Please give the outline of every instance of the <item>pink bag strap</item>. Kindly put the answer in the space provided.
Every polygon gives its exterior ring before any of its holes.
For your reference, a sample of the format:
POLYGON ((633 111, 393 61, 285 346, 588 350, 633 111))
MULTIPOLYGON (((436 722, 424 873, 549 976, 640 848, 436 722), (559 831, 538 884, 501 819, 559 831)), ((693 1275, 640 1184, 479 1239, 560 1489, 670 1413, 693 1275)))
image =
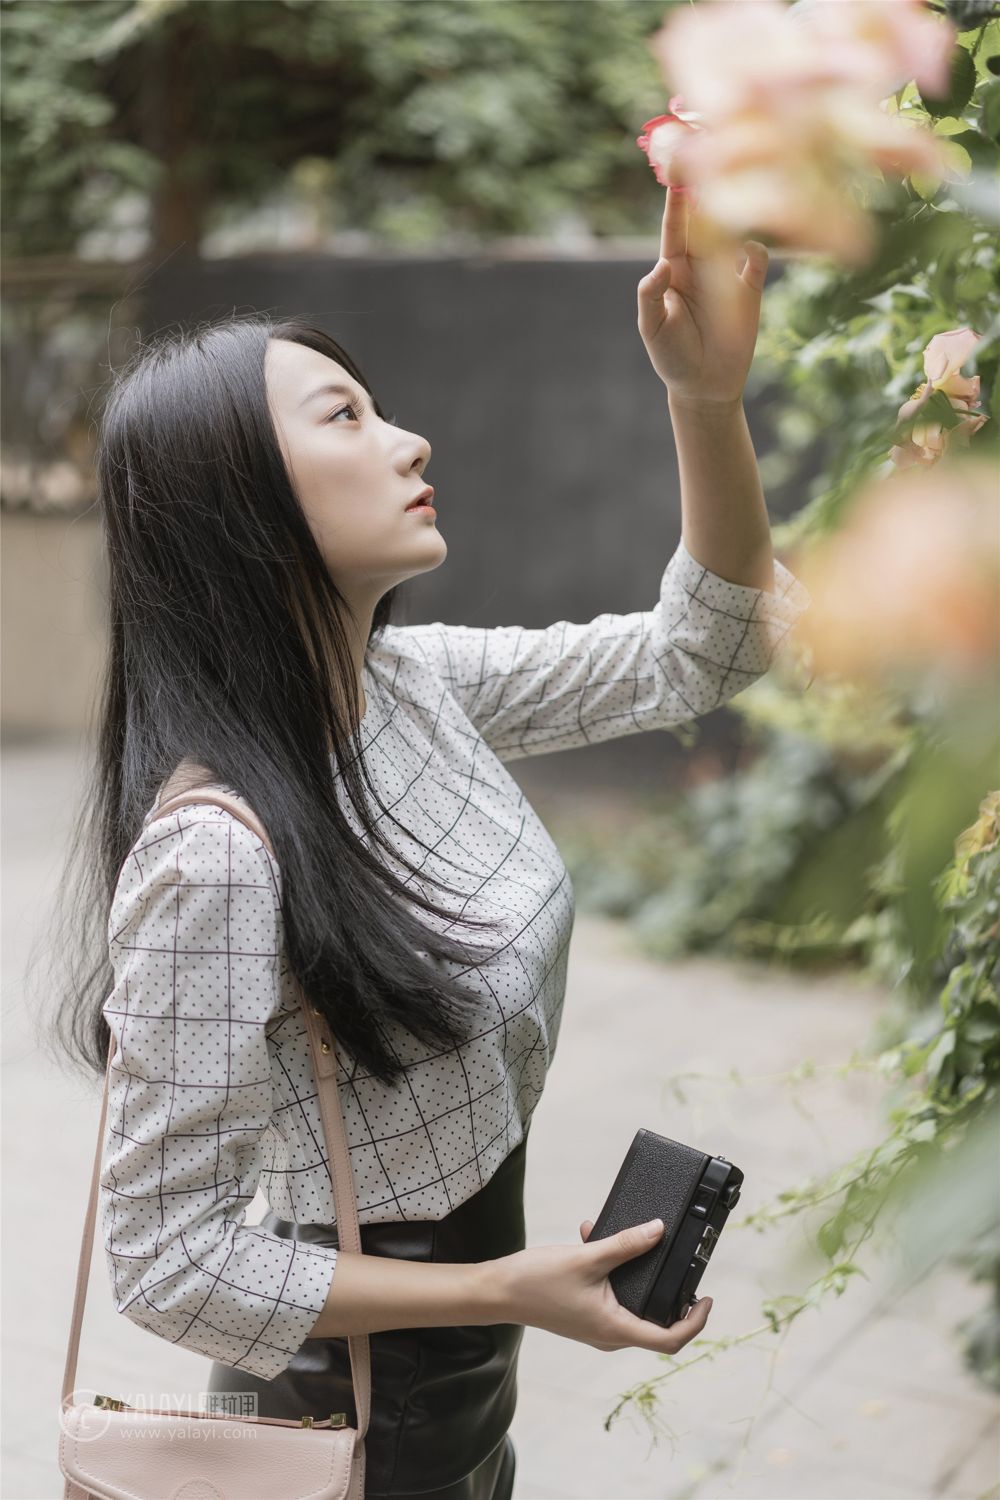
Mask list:
MULTIPOLYGON (((362 1254, 360 1232, 348 1144, 335 1074, 336 1056, 333 1039, 319 1011, 310 1004, 299 985, 299 994, 308 1034, 327 1149, 340 1249, 362 1254)), ((84 1225, 62 1391, 63 1406, 70 1400, 74 1386, 94 1239, 99 1182, 111 1067, 116 1043, 111 1035, 89 1201, 84 1225)), ((158 802, 146 825, 189 803, 209 803, 225 807, 254 831, 273 856, 274 851, 258 817, 244 800, 228 790, 201 782, 197 790, 175 791, 171 789, 191 773, 182 764, 161 790, 166 793, 158 802)), ((348 1336, 359 1443, 363 1440, 369 1424, 371 1384, 370 1346, 368 1333, 348 1336)), ((206 775, 205 768, 195 767, 197 774, 206 775)))

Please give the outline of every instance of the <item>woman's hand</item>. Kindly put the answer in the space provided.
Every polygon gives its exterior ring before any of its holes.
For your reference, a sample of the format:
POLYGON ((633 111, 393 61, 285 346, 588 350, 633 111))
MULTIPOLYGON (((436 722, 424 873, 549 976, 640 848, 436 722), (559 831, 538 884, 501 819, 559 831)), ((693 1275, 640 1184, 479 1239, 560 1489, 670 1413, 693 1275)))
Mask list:
MULTIPOLYGON (((608 1352, 632 1346, 673 1355, 704 1329, 712 1299, 702 1298, 685 1316, 666 1328, 650 1320, 639 1318, 619 1303, 608 1280, 609 1272, 616 1266, 649 1250, 663 1233, 654 1236, 638 1225, 582 1246, 554 1245, 524 1249, 489 1263, 491 1274, 503 1282, 503 1303, 509 1314, 507 1320, 537 1327, 608 1352)), ((586 1242, 593 1226, 587 1219, 580 1227, 581 1238, 586 1242)))
POLYGON ((734 265, 730 248, 720 248, 701 226, 685 187, 667 188, 658 265, 638 283, 638 327, 653 367, 673 398, 705 407, 716 404, 730 406, 740 403, 756 344, 762 294, 769 260, 765 245, 750 239, 744 245, 745 260, 740 270, 734 265))

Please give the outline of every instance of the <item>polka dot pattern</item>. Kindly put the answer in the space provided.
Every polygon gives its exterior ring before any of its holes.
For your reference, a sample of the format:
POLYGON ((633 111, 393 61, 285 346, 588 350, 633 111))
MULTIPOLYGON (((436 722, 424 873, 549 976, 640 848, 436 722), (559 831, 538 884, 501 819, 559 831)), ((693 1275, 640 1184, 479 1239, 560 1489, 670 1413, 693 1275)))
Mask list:
MULTIPOLYGON (((503 762, 688 720, 717 706, 766 671, 809 595, 782 564, 775 562, 776 594, 729 583, 699 565, 680 543, 667 567, 654 609, 534 630, 431 625, 388 627, 366 660, 362 751, 382 799, 404 828, 379 815, 394 850, 464 891, 457 913, 501 920, 500 936, 461 934, 490 947, 475 969, 459 970, 474 1002, 467 1042, 452 1050, 430 1048, 399 1028, 389 1034, 406 1068, 395 1086, 381 1083, 338 1047, 337 1074, 361 1224, 440 1219, 481 1189, 524 1136, 556 1050, 575 907, 569 876, 558 850, 503 762)), ((108 944, 116 981, 103 1009, 116 1038, 100 1182, 100 1219, 116 1308, 141 1327, 210 1358, 270 1380, 285 1368, 323 1310, 338 1251, 272 1235, 244 1222, 258 1185, 274 1214, 291 1221, 333 1224, 336 1218, 307 1034, 284 950, 280 868, 256 835, 225 808, 190 804, 142 828, 119 879, 108 923, 108 944)), ((340 804, 356 832, 361 826, 345 792, 340 804)), ((394 870, 409 883, 415 879, 393 855, 394 870)))

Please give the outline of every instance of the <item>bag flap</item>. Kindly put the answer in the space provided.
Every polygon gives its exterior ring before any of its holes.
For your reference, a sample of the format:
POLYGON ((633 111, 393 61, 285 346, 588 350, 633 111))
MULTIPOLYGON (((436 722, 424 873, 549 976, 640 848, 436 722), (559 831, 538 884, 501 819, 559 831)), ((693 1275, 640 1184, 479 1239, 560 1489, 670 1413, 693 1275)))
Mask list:
POLYGON ((158 1415, 140 1411, 119 1411, 79 1404, 63 1409, 58 1457, 63 1475, 97 1500, 279 1500, 347 1500, 357 1428, 308 1429, 228 1418, 158 1415))

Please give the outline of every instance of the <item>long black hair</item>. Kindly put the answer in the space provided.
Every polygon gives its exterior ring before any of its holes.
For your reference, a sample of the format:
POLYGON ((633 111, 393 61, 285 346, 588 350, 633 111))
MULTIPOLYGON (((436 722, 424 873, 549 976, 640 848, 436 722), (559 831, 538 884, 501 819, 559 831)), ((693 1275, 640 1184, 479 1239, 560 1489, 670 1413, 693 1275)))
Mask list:
MULTIPOLYGON (((387 1028, 396 1023, 431 1047, 451 1048, 465 1039, 475 996, 441 966, 445 960, 470 968, 489 956, 419 920, 415 906, 458 926, 456 916, 398 876, 377 857, 381 845, 416 877, 417 871, 385 837, 366 794, 396 824, 373 785, 362 753, 356 673, 344 625, 350 606, 337 589, 297 499, 274 428, 264 379, 269 339, 296 341, 340 363, 360 382, 385 417, 365 377, 338 342, 303 319, 237 315, 196 328, 157 335, 112 377, 99 425, 96 467, 107 576, 107 654, 91 737, 94 759, 71 835, 55 916, 68 933, 54 1036, 72 1058, 103 1072, 111 1034, 102 1007, 114 984, 106 931, 119 872, 161 785, 183 759, 191 759, 248 801, 267 829, 281 873, 282 914, 288 965, 336 1038, 373 1076, 392 1084, 403 1068, 387 1028), (330 749, 363 831, 356 834, 338 800, 330 749)), ((398 589, 390 588, 375 607, 368 644, 390 623, 398 589)), ((458 896, 462 894, 420 867, 420 878, 458 896)), ((497 923, 462 916, 462 925, 494 928, 497 923)))

